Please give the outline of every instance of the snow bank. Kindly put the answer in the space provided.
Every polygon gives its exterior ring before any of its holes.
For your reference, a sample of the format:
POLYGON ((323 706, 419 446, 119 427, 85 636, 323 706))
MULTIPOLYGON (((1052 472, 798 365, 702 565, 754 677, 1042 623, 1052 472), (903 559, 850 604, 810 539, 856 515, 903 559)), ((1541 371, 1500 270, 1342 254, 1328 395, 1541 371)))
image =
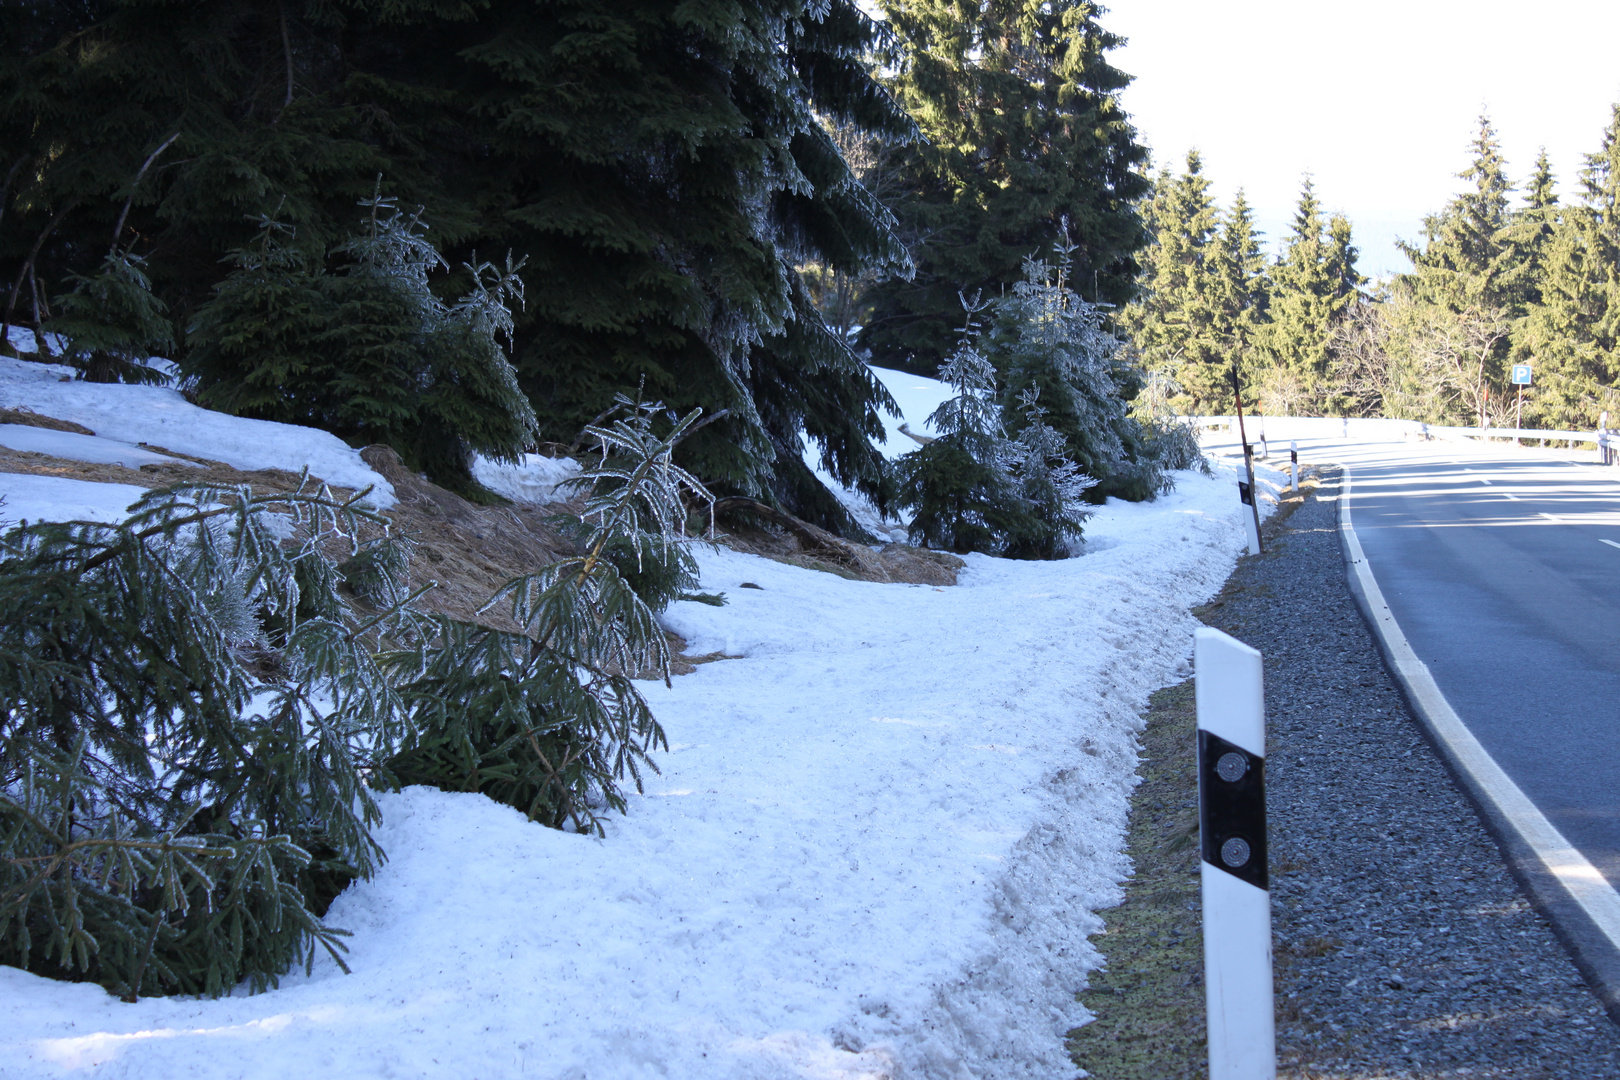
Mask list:
POLYGON ((312 428, 236 417, 191 405, 176 389, 168 387, 89 383, 73 379, 73 368, 0 357, 0 407, 21 407, 88 427, 102 439, 130 445, 146 443, 180 453, 222 462, 241 470, 274 468, 297 472, 307 466, 311 474, 333 485, 352 488, 373 487, 372 502, 385 509, 396 501, 391 484, 362 461, 358 452, 333 435, 312 428))
POLYGON ((474 459, 473 475, 483 486, 515 502, 548 503, 568 494, 559 495, 558 486, 581 473, 581 466, 571 458, 553 458, 535 454, 525 454, 520 464, 497 462, 479 456, 474 459))
POLYGON ((109 523, 122 520, 128 508, 148 490, 134 485, 89 482, 57 477, 0 473, 0 529, 8 528, 22 521, 93 521, 109 523))
POLYGON ((957 588, 862 583, 721 550, 702 554, 703 589, 727 594, 725 608, 679 602, 666 617, 694 651, 731 654, 673 685, 643 684, 671 742, 660 769, 601 840, 548 831, 481 797, 416 789, 382 799, 387 864, 375 879, 340 896, 329 918, 352 931, 349 977, 327 961, 264 995, 119 1003, 95 987, 57 983, 0 967, 0 1069, 8 1078, 380 1076, 636 1080, 640 1078, 1015 1078, 1071 1075, 1062 1035, 1088 1016, 1074 998, 1099 956, 1086 938, 1101 927, 1094 910, 1117 901, 1139 710, 1151 690, 1187 673, 1195 605, 1219 589, 1245 541, 1231 472, 1179 475, 1177 491, 1153 504, 1108 504, 1087 526, 1087 556, 1049 564, 972 557, 957 588))

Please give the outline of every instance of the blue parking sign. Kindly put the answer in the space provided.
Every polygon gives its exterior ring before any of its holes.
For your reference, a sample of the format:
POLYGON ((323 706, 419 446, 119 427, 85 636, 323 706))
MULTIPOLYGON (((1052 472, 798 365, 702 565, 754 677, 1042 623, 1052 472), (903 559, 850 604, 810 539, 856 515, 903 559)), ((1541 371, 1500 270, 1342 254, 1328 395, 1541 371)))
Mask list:
POLYGON ((1532 381, 1530 364, 1517 364, 1512 367, 1511 383, 1515 385, 1530 385, 1532 381))

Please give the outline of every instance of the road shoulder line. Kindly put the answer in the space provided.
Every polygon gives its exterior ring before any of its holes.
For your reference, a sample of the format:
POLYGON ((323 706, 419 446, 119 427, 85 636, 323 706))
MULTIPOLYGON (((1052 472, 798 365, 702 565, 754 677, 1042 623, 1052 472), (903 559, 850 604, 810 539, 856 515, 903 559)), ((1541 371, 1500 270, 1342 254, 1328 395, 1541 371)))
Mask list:
POLYGON ((1531 899, 1569 947, 1580 970, 1596 990, 1609 1015, 1620 1024, 1620 895, 1506 774, 1453 710, 1424 663, 1416 656, 1382 594, 1355 531, 1351 510, 1352 476, 1348 466, 1340 465, 1339 519, 1341 540, 1352 590, 1392 670, 1437 749, 1503 849, 1510 869, 1526 888, 1531 899))

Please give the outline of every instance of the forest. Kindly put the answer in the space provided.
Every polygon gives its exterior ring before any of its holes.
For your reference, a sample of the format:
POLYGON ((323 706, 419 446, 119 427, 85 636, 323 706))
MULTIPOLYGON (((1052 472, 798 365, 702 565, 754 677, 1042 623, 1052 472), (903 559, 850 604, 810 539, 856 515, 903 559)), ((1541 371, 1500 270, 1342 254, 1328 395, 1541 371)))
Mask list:
POLYGON ((1562 202, 1546 152, 1540 153, 1522 187, 1515 185, 1489 118, 1479 119, 1461 194, 1425 220, 1420 237, 1400 243, 1412 270, 1373 284, 1357 272, 1351 223, 1341 215, 1325 215, 1307 176, 1291 227, 1274 259, 1266 259, 1241 190, 1228 208, 1217 207, 1195 151, 1179 172, 1161 171, 1143 211, 1154 240, 1143 254, 1139 296, 1119 316, 1158 388, 1179 410, 1223 414, 1233 406, 1228 373, 1235 362, 1244 374, 1245 406, 1271 414, 1387 417, 1463 426, 1514 426, 1513 365, 1530 364, 1535 381, 1523 398, 1523 424, 1528 428, 1596 430, 1606 412, 1620 418, 1614 386, 1620 367, 1620 109, 1619 105, 1579 174, 1574 198, 1562 202))

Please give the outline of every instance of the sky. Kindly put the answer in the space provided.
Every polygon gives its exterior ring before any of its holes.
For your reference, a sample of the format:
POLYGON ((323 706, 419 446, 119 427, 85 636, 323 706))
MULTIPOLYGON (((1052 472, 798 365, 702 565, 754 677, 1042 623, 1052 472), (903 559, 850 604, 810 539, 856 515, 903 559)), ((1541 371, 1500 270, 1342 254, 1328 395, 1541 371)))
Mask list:
POLYGON ((1110 59, 1136 79, 1120 98, 1154 155, 1154 166, 1182 167, 1188 148, 1197 148, 1223 207, 1243 187, 1271 241, 1288 229, 1304 172, 1312 173, 1325 210, 1345 212, 1355 228, 1364 272, 1378 277, 1410 268, 1393 240, 1418 238, 1424 215, 1438 211, 1465 185, 1455 175, 1467 166, 1480 113, 1491 116, 1516 187, 1528 176, 1539 147, 1546 146, 1562 191, 1570 191, 1585 154, 1596 150, 1620 93, 1620 4, 1609 0, 1542 0, 1538 3, 1366 0, 1353 4, 1300 0, 1112 0, 1101 23, 1130 41, 1110 59))

